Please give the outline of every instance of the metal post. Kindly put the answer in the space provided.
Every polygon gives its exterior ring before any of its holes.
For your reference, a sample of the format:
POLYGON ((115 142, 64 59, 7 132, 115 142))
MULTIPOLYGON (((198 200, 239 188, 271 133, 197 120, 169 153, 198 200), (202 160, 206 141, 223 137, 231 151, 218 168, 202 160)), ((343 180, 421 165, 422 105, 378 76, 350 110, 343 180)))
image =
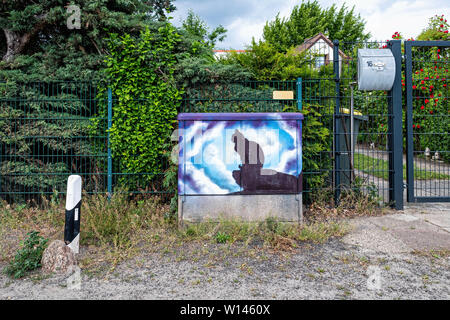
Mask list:
POLYGON ((64 234, 64 241, 74 253, 79 253, 80 228, 81 212, 81 202, 82 180, 81 176, 77 175, 71 175, 68 179, 67 185, 66 204, 65 221, 64 234))
POLYGON ((298 78, 297 79, 297 106, 298 110, 302 110, 302 78, 300 77, 298 78))
POLYGON ((112 126, 112 92, 111 88, 108 88, 108 116, 107 129, 108 127, 107 136, 107 190, 108 198, 111 198, 112 194, 112 157, 110 143, 110 133, 109 131, 112 126))
POLYGON ((407 202, 414 202, 414 182, 413 159, 413 134, 412 130, 413 120, 412 95, 412 55, 411 44, 409 41, 405 41, 404 45, 405 51, 405 75, 406 97, 406 134, 407 160, 406 164, 407 170, 407 202))
POLYGON ((349 158, 350 162, 350 170, 351 168, 350 175, 350 182, 352 183, 354 180, 354 150, 355 143, 354 140, 355 139, 354 134, 354 86, 357 82, 351 82, 350 85, 351 94, 350 113, 350 154, 349 158))
POLYGON ((339 142, 341 130, 340 121, 338 121, 340 116, 340 72, 339 49, 339 40, 333 40, 333 66, 335 78, 335 108, 333 117, 334 127, 334 148, 333 152, 334 162, 334 185, 335 191, 334 195, 336 204, 338 203, 340 195, 340 157, 339 142))
POLYGON ((401 40, 390 40, 388 45, 392 52, 395 60, 396 70, 394 83, 389 95, 388 111, 389 117, 388 124, 389 164, 389 200, 392 204, 393 208, 397 210, 403 210, 403 148, 402 125, 402 88, 401 84, 402 66, 401 40))

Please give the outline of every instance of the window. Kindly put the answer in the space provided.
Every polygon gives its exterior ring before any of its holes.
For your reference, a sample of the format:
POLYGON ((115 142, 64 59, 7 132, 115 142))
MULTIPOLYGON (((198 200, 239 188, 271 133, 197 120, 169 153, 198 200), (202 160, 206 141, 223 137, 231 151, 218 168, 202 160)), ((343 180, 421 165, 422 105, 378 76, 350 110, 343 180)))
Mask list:
POLYGON ((321 55, 321 56, 316 57, 315 62, 315 68, 319 68, 324 65, 326 64, 326 57, 325 55, 321 55))

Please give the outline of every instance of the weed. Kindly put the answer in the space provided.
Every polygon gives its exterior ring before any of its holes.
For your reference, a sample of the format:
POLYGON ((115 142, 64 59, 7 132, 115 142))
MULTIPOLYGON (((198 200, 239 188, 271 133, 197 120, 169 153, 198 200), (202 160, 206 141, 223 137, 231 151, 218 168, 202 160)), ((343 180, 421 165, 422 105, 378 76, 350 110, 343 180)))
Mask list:
MULTIPOLYGON (((250 222, 239 219, 221 219, 217 222, 207 221, 195 224, 189 224, 182 234, 185 240, 196 241, 214 240, 215 242, 222 243, 228 242, 233 243, 239 241, 248 244, 256 242, 261 243, 265 246, 278 251, 289 251, 297 247, 299 241, 303 242, 308 241, 322 243, 332 237, 345 235, 348 231, 347 224, 339 222, 322 222, 301 224, 282 222, 274 218, 269 218, 260 222, 250 222)), ((236 251, 235 256, 240 255, 236 251)))
POLYGON ((5 269, 5 273, 11 277, 16 278, 20 278, 26 275, 30 271, 37 269, 41 266, 41 259, 44 251, 47 245, 48 240, 39 235, 39 232, 33 231, 27 234, 28 237, 24 240, 22 246, 17 252, 14 259, 5 269))
POLYGON ((450 257, 450 250, 446 249, 442 249, 440 250, 428 250, 430 251, 424 250, 413 250, 411 253, 418 256, 421 256, 433 259, 440 259, 450 257))
POLYGON ((218 232, 215 237, 215 238, 218 244, 219 243, 225 243, 230 240, 231 237, 227 234, 226 233, 218 232))
POLYGON ((333 190, 332 188, 325 189, 318 192, 313 197, 314 201, 305 212, 305 219, 311 222, 337 220, 335 219, 344 217, 344 218, 360 216, 375 216, 383 214, 385 211, 380 205, 380 199, 378 195, 378 189, 373 185, 364 181, 360 178, 357 177, 350 188, 345 188, 341 193, 338 206, 334 203, 333 190))

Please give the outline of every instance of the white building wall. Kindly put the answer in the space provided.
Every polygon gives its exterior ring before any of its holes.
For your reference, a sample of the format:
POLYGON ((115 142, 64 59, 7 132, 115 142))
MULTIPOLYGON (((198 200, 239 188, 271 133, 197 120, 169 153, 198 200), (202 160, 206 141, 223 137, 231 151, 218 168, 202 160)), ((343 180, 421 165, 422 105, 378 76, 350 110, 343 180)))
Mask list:
MULTIPOLYGON (((331 65, 333 62, 333 47, 331 46, 326 42, 322 39, 319 39, 309 50, 309 52, 313 53, 315 55, 326 55, 329 62, 331 65)), ((343 56, 339 55, 339 68, 341 74, 342 66, 342 57, 343 56)))

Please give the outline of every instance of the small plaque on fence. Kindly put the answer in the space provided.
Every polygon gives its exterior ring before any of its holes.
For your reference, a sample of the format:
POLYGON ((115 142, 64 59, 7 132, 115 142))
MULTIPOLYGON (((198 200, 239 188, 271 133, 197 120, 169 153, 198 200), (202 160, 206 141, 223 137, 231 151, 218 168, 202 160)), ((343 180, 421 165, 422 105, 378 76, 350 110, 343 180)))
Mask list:
POLYGON ((273 99, 278 100, 287 100, 294 99, 294 92, 292 91, 273 91, 273 99))

